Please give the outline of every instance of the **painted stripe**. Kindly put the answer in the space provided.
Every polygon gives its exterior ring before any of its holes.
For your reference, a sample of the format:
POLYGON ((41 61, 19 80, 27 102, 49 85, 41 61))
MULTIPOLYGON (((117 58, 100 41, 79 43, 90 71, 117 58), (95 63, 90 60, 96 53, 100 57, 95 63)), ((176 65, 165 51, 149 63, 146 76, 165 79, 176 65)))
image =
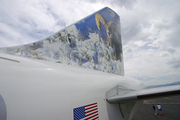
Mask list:
POLYGON ((89 117, 84 120, 88 120, 96 116, 98 116, 98 114, 96 114, 94 115, 89 117))
POLYGON ((85 105, 85 107, 91 106, 96 104, 98 103, 92 103, 94 104, 85 105))
POLYGON ((87 113, 97 110, 99 108, 97 108, 87 111, 84 112, 87 113))
POLYGON ((96 117, 91 120, 95 120, 99 118, 99 116, 96 117))
POLYGON ((94 114, 98 112, 99 111, 94 111, 96 112, 93 112, 89 114, 86 115, 86 117, 87 117, 94 114))
POLYGON ((85 106, 85 110, 91 109, 97 107, 97 105, 92 107, 86 108, 85 106))

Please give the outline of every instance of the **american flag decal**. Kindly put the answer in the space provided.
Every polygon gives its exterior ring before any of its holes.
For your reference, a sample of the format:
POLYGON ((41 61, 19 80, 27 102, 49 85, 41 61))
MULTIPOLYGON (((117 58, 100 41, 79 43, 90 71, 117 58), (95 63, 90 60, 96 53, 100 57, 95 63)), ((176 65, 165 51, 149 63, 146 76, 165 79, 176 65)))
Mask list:
POLYGON ((93 104, 89 104, 81 107, 75 108, 73 109, 74 115, 74 120, 81 120, 79 119, 84 120, 91 120, 89 119, 94 120, 98 120, 99 117, 98 112, 98 108, 97 103, 91 103, 93 104))

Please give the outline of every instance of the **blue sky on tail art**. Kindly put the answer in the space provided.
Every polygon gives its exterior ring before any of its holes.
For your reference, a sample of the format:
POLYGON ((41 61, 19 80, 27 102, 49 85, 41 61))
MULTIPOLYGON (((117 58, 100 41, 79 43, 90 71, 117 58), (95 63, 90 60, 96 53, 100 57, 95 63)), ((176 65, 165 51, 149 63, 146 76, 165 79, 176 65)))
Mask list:
MULTIPOLYGON (((78 29, 82 32, 80 33, 86 38, 84 39, 89 39, 89 33, 93 33, 96 32, 101 35, 102 35, 103 41, 104 39, 107 43, 107 36, 106 31, 104 25, 101 25, 101 30, 102 31, 98 30, 95 19, 95 14, 93 14, 93 15, 75 24, 77 28, 78 29)), ((115 23, 119 29, 120 31, 120 20, 119 16, 109 9, 104 9, 98 12, 97 13, 101 14, 107 21, 111 21, 115 23)))

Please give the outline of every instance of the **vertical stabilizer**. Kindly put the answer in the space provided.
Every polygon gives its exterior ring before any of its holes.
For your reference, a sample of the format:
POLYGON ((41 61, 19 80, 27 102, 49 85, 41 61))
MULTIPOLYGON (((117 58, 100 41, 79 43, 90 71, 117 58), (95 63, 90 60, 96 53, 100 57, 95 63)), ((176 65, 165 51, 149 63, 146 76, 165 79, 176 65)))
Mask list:
POLYGON ((120 23, 120 19, 118 15, 113 11, 109 8, 106 7, 79 21, 65 28, 46 38, 36 42, 24 45, 17 46, 13 47, 1 48, 0 50, 6 53, 12 54, 25 57, 43 60, 49 61, 53 61, 59 63, 64 63, 69 65, 73 65, 80 66, 86 68, 92 69, 115 74, 124 75, 123 57, 121 37, 120 23))

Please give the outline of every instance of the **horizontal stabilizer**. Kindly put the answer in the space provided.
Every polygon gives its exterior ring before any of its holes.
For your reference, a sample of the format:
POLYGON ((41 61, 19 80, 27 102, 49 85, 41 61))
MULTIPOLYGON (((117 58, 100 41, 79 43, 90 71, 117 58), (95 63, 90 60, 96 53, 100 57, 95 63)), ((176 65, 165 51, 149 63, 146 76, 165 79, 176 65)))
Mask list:
POLYGON ((180 95, 180 85, 177 85, 175 86, 154 88, 148 89, 144 89, 137 91, 127 92, 129 93, 119 95, 113 96, 109 98, 107 98, 107 101, 110 103, 124 103, 131 102, 139 100, 151 99, 160 97, 171 96, 176 95, 180 95))

